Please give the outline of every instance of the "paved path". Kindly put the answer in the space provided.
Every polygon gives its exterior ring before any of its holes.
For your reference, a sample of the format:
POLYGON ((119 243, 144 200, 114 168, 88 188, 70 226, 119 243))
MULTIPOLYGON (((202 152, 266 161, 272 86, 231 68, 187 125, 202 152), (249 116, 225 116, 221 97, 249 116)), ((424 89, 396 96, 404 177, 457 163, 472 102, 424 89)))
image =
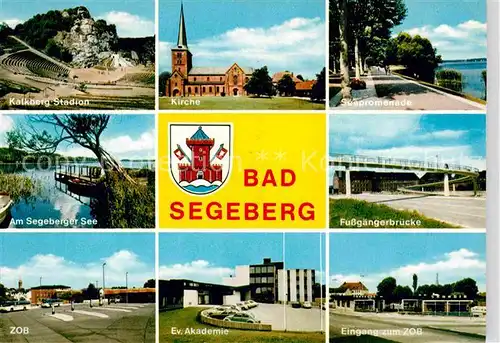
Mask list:
POLYGON ((349 104, 344 103, 340 105, 339 109, 360 110, 446 110, 459 110, 482 111, 486 111, 486 106, 457 96, 446 93, 396 75, 386 75, 383 71, 373 68, 367 77, 363 77, 367 85, 367 90, 353 91, 353 102, 349 104))
MULTIPOLYGON (((451 343, 474 342, 484 342, 486 338, 473 337, 456 333, 448 332, 437 329, 430 328, 425 324, 414 322, 410 319, 405 322, 393 322, 372 317, 363 317, 330 312, 330 337, 331 341, 335 342, 335 338, 350 336, 354 336, 353 332, 348 332, 348 330, 371 330, 372 336, 378 336, 393 342, 410 343, 451 343)), ((461 326, 460 321, 454 326, 457 328, 461 326)), ((485 330, 485 325, 483 325, 483 333, 485 330)), ((346 339, 341 342, 348 342, 346 339)))
MULTIPOLYGON (((386 205, 401 210, 416 210, 426 216, 432 218, 468 228, 481 229, 486 228, 486 197, 477 198, 455 197, 433 196, 405 195, 373 194, 367 193, 351 195, 351 198, 386 205)), ((331 199, 339 199, 346 198, 346 196, 332 196, 331 199)))

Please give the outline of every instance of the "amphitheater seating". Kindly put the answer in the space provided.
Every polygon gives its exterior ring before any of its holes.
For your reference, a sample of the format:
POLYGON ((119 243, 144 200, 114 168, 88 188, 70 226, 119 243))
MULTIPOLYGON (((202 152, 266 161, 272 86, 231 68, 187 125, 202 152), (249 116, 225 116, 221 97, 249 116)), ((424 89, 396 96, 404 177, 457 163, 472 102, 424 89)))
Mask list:
POLYGON ((69 72, 69 68, 64 67, 44 58, 33 52, 28 50, 25 50, 12 54, 1 61, 2 66, 15 73, 19 74, 44 77, 54 79, 67 79, 69 72))
POLYGON ((146 84, 148 85, 153 84, 154 86, 155 81, 154 76, 154 72, 150 71, 147 72, 131 73, 130 73, 119 79, 117 83, 122 84, 142 84, 140 85, 146 84))

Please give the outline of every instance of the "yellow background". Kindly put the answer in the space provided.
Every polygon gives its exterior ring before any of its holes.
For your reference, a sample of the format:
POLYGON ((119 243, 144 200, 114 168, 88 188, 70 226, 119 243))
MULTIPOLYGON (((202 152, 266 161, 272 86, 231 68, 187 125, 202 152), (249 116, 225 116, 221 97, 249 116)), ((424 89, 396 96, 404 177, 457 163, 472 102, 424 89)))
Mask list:
MULTIPOLYGON (((282 114, 243 113, 238 114, 190 113, 169 113, 159 115, 159 125, 158 129, 159 147, 158 175, 159 179, 159 214, 160 228, 322 228, 326 228, 326 194, 327 190, 326 179, 326 116, 320 113, 282 114), (240 157, 232 160, 231 172, 225 184, 213 194, 202 196, 188 195, 177 186, 170 173, 169 167, 169 123, 233 123, 233 145, 228 154, 240 157), (280 221, 279 206, 276 210, 277 221, 262 221, 262 209, 259 205, 259 219, 246 222, 244 220, 234 221, 205 219, 190 221, 186 204, 193 201, 203 202, 204 206, 213 200, 224 204, 228 202, 254 202, 260 205, 264 202, 293 203, 296 208, 303 202, 311 202, 315 208, 315 219, 310 221, 301 220, 296 214, 295 221, 280 221), (243 169, 256 169, 259 173, 259 182, 263 179, 266 169, 272 169, 278 182, 281 169, 293 169, 297 178, 296 183, 291 187, 244 187, 243 169), (185 217, 181 220, 170 219, 170 204, 176 201, 184 202, 185 217), (302 167, 303 161, 312 154, 316 154, 309 161, 315 167, 302 167), (275 155, 280 152, 286 153, 283 160, 279 160, 275 155), (260 158, 260 152, 267 152, 267 159, 260 158)), ((243 215, 241 206, 239 216, 243 215)))

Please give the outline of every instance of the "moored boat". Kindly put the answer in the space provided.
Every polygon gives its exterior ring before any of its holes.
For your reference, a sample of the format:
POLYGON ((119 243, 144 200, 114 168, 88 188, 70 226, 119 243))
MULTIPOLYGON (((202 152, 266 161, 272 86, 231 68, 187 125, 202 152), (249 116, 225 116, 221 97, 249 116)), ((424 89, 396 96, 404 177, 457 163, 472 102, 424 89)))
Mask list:
POLYGON ((13 202, 9 194, 1 192, 0 193, 0 224, 4 222, 6 218, 10 213, 10 209, 13 204, 13 202))

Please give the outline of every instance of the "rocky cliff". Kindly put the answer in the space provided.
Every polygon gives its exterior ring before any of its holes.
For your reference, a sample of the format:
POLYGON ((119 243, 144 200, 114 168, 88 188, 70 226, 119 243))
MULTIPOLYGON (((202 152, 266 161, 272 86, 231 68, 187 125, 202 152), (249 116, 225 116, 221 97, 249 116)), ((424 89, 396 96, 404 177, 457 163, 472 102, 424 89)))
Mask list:
MULTIPOLYGON (((77 13, 73 17, 73 24, 69 31, 59 31, 53 40, 62 47, 70 52, 72 56, 72 65, 79 67, 91 67, 101 63, 101 61, 110 57, 113 53, 114 48, 118 39, 114 26, 109 26, 103 21, 96 22, 85 7, 79 7, 77 13)), ((62 16, 66 18, 70 17, 69 11, 63 11, 62 16)))
POLYGON ((23 24, 17 26, 15 30, 16 34, 29 43, 51 56, 62 60, 78 68, 94 67, 99 65, 116 66, 129 66, 154 63, 154 37, 131 39, 125 39, 130 43, 123 45, 123 39, 118 38, 115 25, 109 25, 103 20, 94 20, 87 8, 81 6, 75 8, 58 11, 50 11, 44 14, 38 14, 23 24), (150 42, 153 42, 152 55, 150 42))

